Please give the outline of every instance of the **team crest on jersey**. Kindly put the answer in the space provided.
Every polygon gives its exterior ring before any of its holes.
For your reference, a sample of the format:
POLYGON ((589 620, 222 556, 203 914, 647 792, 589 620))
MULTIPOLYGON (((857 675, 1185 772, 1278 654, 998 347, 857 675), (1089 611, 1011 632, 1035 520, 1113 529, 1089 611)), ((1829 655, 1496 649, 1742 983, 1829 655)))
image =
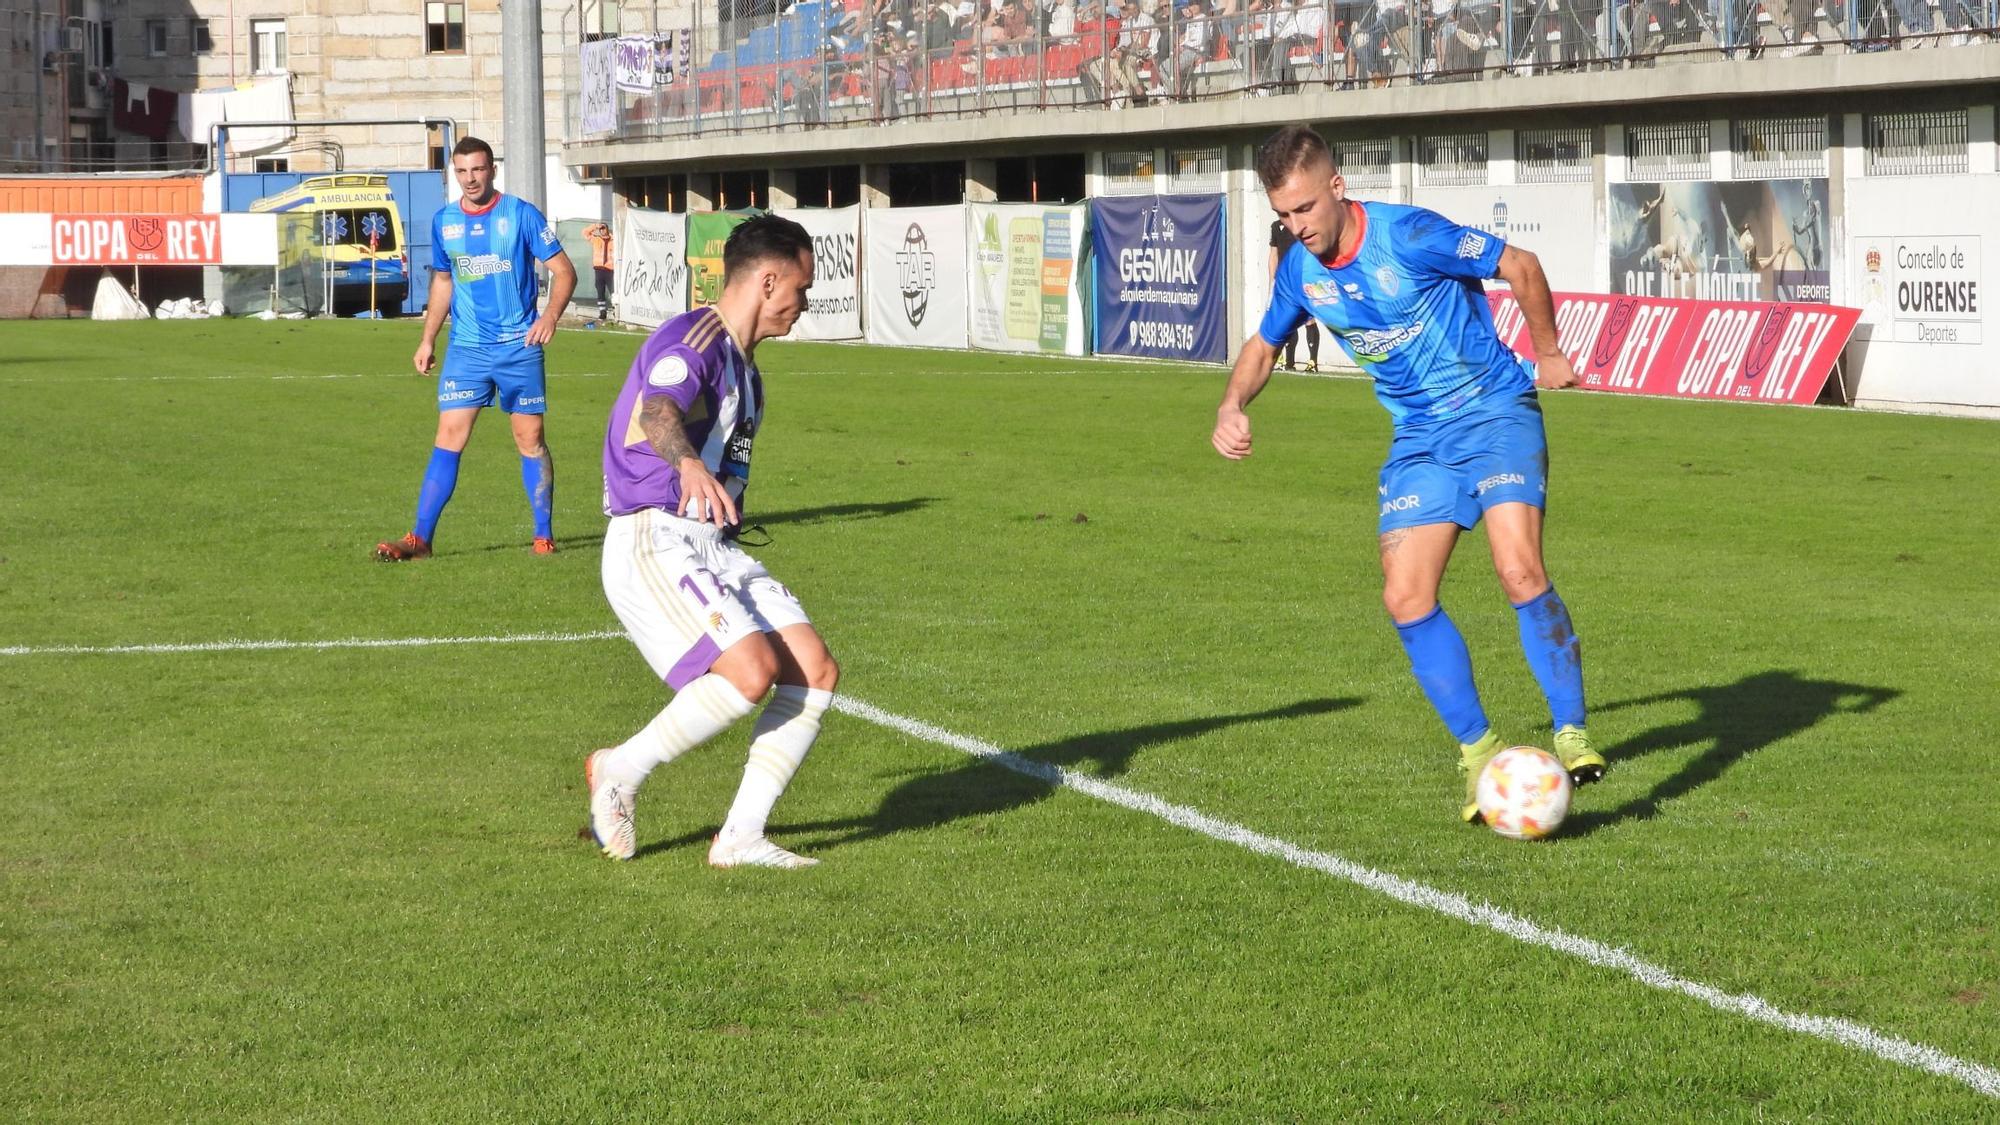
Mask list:
POLYGON ((1336 286, 1329 282, 1308 282, 1303 287, 1305 294, 1309 300, 1316 304, 1339 304, 1340 297, 1336 286))
POLYGON ((464 238, 465 233, 465 225, 460 223, 447 223, 442 226, 442 237, 448 240, 464 238))
POLYGON ((503 239, 508 236, 511 228, 511 221, 505 217, 496 218, 495 225, 496 234, 503 239))
POLYGON ((1401 285, 1401 279, 1390 266, 1379 267, 1374 276, 1379 286, 1385 295, 1392 298, 1398 295, 1401 285))
POLYGON ((1466 259, 1478 259, 1484 252, 1487 245, 1487 237, 1482 233, 1468 230, 1462 236, 1456 251, 1458 257, 1466 259))

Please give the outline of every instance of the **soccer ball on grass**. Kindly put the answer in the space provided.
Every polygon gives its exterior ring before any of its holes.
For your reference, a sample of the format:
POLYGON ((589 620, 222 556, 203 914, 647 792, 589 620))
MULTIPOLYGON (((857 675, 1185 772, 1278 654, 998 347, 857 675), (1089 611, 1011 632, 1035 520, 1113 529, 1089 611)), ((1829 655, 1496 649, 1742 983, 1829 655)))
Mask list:
POLYGON ((1567 771, 1553 754, 1535 747, 1517 746, 1500 751, 1486 765, 1477 782, 1476 799, 1482 818, 1496 833, 1513 840, 1537 840, 1553 834, 1560 825, 1570 808, 1573 786, 1567 771))

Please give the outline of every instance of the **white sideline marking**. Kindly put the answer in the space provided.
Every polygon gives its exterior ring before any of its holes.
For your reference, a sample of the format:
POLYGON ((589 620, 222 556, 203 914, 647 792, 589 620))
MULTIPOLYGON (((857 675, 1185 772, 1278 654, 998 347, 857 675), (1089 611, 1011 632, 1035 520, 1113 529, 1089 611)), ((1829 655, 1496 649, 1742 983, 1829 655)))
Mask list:
POLYGON ((993 762, 1012 771, 1095 798, 1306 869, 1322 872, 1408 904, 1623 973, 1652 988, 1681 994, 1727 1012, 1864 1051, 1878 1058, 1959 1081, 1987 1097, 2000 1098, 2000 1070, 1959 1059, 1932 1047, 1888 1035, 1847 1020, 1786 1012, 1755 995, 1730 993, 1677 975, 1619 948, 1545 927, 1497 908, 1371 868, 1330 853, 1313 851, 1135 790, 1008 752, 995 745, 889 712, 848 696, 835 696, 834 710, 993 762))
MULTIPOLYGON (((852 697, 836 695, 833 706, 838 712, 961 752, 1057 787, 1068 789, 1291 864, 1338 878, 1410 905, 1625 974, 1649 987, 1690 997, 1719 1010, 1859 1050, 1889 1062, 1955 1080, 1988 1097, 2000 1099, 2000 1071, 1847 1020, 1787 1012, 1750 993, 1732 993, 1682 977, 1619 948, 1543 926, 1484 903, 1368 867, 1331 853, 1313 851, 1136 790, 1009 752, 996 745, 887 711, 852 697)), ((255 651, 410 648, 459 645, 574 642, 625 638, 621 629, 464 637, 360 638, 315 641, 251 640, 116 646, 0 646, 0 656, 199 653, 255 651)))
POLYGON ((63 645, 49 646, 0 646, 0 656, 158 654, 307 650, 372 649, 488 644, 509 644, 571 642, 626 638, 623 630, 512 634, 465 637, 359 638, 312 641, 284 640, 228 640, 209 642, 100 646, 63 645))

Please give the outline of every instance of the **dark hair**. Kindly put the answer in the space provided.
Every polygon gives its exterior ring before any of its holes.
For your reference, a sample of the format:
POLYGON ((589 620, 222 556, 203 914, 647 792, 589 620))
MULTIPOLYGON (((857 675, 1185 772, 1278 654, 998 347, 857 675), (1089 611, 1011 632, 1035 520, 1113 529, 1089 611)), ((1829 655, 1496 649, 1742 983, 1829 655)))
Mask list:
POLYGON ((1261 183, 1267 191, 1277 188, 1291 173, 1310 163, 1323 160, 1331 167, 1333 163, 1331 152, 1323 139, 1310 127, 1303 125, 1290 125, 1281 129, 1263 142, 1257 153, 1256 168, 1261 183))
POLYGON ((797 222, 774 214, 766 213, 754 216, 737 225, 728 236, 723 251, 725 286, 764 261, 778 259, 796 262, 812 251, 813 243, 810 234, 797 222))
POLYGON ((493 150, 487 142, 474 136, 468 135, 460 139, 455 145, 452 151, 453 157, 466 155, 483 154, 487 157, 488 165, 496 163, 493 150))

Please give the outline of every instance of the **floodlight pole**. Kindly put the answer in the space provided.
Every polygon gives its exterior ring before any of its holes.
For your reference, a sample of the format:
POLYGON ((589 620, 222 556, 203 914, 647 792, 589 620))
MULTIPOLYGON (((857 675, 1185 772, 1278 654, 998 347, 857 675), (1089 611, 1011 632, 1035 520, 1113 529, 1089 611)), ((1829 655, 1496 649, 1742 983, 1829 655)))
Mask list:
POLYGON ((546 212, 544 98, 540 0, 502 0, 503 28, 502 55, 503 111, 503 156, 507 166, 506 185, 508 192, 546 212))

